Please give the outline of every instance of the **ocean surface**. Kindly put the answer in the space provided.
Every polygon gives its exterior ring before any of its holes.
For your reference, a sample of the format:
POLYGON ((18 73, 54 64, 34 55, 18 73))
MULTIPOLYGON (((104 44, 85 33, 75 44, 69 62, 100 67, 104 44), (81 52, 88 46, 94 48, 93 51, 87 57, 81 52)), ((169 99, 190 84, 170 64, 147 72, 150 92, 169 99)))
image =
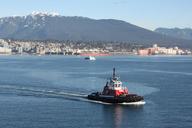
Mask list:
POLYGON ((97 61, 86 61, 83 57, 77 56, 0 56, 0 128, 192 128, 192 56, 170 56, 166 57, 158 56, 145 57, 129 56, 101 57, 96 57, 97 61), (113 67, 116 67, 117 74, 119 75, 125 86, 128 87, 130 93, 135 93, 144 96, 146 104, 142 106, 114 105, 91 102, 84 97, 91 92, 97 91, 102 89, 107 79, 111 76, 113 67))

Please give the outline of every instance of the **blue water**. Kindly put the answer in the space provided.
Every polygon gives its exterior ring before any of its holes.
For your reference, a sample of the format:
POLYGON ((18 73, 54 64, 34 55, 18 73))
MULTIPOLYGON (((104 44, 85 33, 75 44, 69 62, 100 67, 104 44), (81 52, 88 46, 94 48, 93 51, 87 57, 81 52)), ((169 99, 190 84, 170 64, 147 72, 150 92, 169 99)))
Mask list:
POLYGON ((162 57, 158 56, 154 57, 137 57, 133 56, 115 57, 97 57, 95 61, 86 61, 83 57, 73 56, 0 56, 0 128, 67 128, 65 127, 73 128, 188 128, 192 127, 192 57, 183 56, 175 57, 162 57), (107 80, 111 75, 113 67, 116 67, 117 73, 123 82, 129 89, 129 93, 136 93, 144 96, 146 103, 144 106, 109 105, 97 103, 93 103, 83 98, 91 92, 101 90, 107 80))

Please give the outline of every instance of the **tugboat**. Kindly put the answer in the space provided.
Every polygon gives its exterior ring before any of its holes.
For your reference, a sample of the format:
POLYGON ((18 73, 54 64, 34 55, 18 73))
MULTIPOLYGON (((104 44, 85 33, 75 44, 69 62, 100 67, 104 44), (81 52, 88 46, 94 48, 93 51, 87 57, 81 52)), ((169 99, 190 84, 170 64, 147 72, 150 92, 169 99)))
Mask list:
POLYGON ((128 92, 128 88, 122 86, 122 82, 120 81, 118 77, 116 77, 115 70, 115 68, 113 68, 113 73, 112 78, 110 78, 109 82, 108 80, 102 92, 95 92, 90 94, 87 98, 91 100, 99 101, 108 103, 121 104, 145 104, 144 99, 142 96, 138 96, 137 94, 129 94, 128 92))

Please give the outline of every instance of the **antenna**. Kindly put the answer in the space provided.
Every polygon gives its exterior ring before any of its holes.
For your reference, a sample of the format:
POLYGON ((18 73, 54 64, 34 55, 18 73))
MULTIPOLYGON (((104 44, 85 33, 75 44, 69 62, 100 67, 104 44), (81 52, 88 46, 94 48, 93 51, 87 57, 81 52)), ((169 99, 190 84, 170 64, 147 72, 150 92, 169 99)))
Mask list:
POLYGON ((113 78, 115 78, 115 68, 113 68, 113 78))

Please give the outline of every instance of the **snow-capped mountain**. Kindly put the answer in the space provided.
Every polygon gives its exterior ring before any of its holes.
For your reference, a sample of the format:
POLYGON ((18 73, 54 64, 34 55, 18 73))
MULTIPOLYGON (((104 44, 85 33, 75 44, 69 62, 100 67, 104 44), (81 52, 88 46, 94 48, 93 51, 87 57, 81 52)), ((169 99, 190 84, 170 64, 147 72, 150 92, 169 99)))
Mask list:
POLYGON ((35 11, 33 12, 29 15, 34 16, 50 16, 55 17, 56 16, 60 16, 59 13, 55 12, 41 12, 35 11))
POLYGON ((163 35, 157 33, 137 26, 131 24, 124 21, 111 19, 104 19, 98 20, 82 17, 70 17, 62 16, 57 13, 39 12, 34 12, 26 16, 16 16, 0 18, 0 38, 24 39, 29 40, 45 40, 49 39, 58 40, 75 40, 90 41, 94 40, 99 41, 124 41, 132 43, 148 44, 150 45, 156 43, 163 45, 175 45, 187 47, 192 45, 190 41, 177 39, 163 35))

